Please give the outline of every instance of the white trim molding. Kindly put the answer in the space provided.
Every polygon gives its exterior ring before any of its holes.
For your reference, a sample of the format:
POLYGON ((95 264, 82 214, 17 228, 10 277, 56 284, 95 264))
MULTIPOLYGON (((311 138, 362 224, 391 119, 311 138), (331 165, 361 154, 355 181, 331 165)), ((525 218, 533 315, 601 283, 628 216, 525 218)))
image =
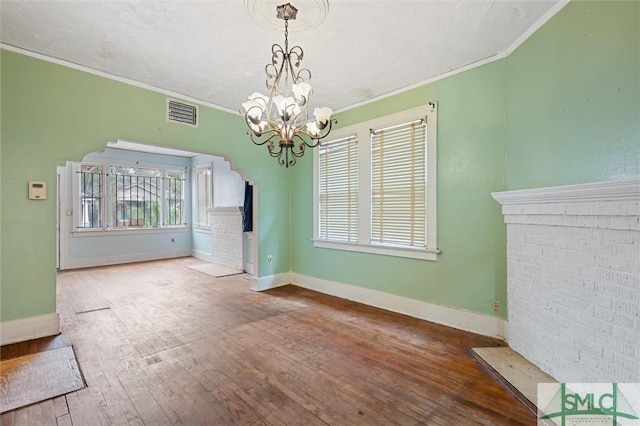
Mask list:
POLYGON ((145 83, 88 67, 24 49, 8 44, 0 43, 0 49, 5 50, 48 62, 52 63, 98 76, 136 87, 148 90, 178 99, 194 103, 236 115, 240 115, 238 111, 226 108, 201 99, 194 98, 190 96, 164 89, 145 83))
POLYGON ((638 199, 640 196, 640 178, 630 178, 632 179, 619 180, 591 183, 529 189, 498 192, 491 193, 492 197, 502 205, 515 204, 543 203, 581 201, 621 201, 638 199))
POLYGON ((42 315, 4 322, 0 323, 0 345, 4 345, 14 343, 60 334, 60 321, 58 313, 51 313, 42 315))
POLYGON ((339 113, 353 109, 379 101, 386 99, 399 94, 404 93, 470 70, 506 58, 510 55, 527 40, 547 22, 568 4, 571 0, 560 0, 537 20, 531 27, 509 46, 504 50, 495 53, 485 58, 460 67, 408 86, 370 99, 365 100, 347 107, 336 110, 334 113, 339 113))
POLYGON ((250 280, 252 291, 263 291, 290 284, 311 290, 394 312, 458 329, 467 331, 504 340, 506 339, 506 319, 499 317, 491 316, 448 306, 438 305, 366 288, 312 277, 293 272, 289 272, 257 278, 253 276, 250 280))
POLYGON ((294 285, 334 296, 417 318, 459 329, 504 340, 506 336, 506 323, 505 319, 442 305, 438 305, 366 288, 317 278, 295 273, 290 274, 291 281, 294 285))
POLYGON ((179 250, 172 250, 144 253, 134 253, 121 255, 103 256, 88 258, 67 259, 67 269, 73 269, 120 264, 132 263, 175 258, 187 257, 192 255, 192 251, 187 249, 183 249, 179 250))
POLYGON ((272 275, 260 277, 251 277, 250 282, 250 286, 251 290, 256 291, 263 291, 282 286, 287 285, 292 283, 291 276, 291 272, 283 273, 272 275))
POLYGON ((208 262, 212 262, 211 253, 200 250, 192 249, 191 252, 191 256, 208 262))
POLYGON ((500 57, 506 57, 510 55, 521 45, 543 26, 547 22, 568 4, 570 3, 570 0, 560 0, 545 13, 526 31, 511 45, 504 51, 500 53, 500 57))

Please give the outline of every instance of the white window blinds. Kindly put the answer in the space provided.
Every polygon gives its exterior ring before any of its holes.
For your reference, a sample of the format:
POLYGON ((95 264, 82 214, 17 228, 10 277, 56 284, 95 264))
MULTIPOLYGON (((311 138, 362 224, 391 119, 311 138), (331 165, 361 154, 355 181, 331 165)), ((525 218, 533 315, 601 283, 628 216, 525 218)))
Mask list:
POLYGON ((358 242, 358 173, 357 139, 354 134, 344 138, 322 143, 319 148, 318 182, 319 190, 319 239, 343 242, 358 242))
POLYGON ((372 130, 371 135, 372 198, 371 203, 371 244, 407 247, 426 248, 426 123, 424 119, 403 124, 372 130))
POLYGON ((209 216, 208 209, 211 205, 211 166, 198 166, 196 169, 196 180, 195 184, 196 188, 195 194, 196 216, 196 226, 203 227, 209 227, 209 216))

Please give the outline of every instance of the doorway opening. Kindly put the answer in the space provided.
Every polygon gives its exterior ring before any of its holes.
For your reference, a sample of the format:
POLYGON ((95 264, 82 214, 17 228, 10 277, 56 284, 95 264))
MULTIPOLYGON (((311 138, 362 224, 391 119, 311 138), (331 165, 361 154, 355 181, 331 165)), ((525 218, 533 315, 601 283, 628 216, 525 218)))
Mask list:
POLYGON ((257 240, 254 236, 256 232, 257 188, 239 171, 234 170, 231 162, 220 156, 161 147, 120 140, 108 143, 104 151, 87 154, 80 162, 69 161, 57 169, 57 268, 60 270, 190 256, 210 262, 219 259, 218 254, 232 252, 236 253, 233 267, 252 275, 257 271, 257 240), (239 218, 237 231, 223 239, 213 239, 214 229, 218 225, 216 214, 221 209, 230 211, 239 218), (250 226, 245 226, 248 219, 250 226))

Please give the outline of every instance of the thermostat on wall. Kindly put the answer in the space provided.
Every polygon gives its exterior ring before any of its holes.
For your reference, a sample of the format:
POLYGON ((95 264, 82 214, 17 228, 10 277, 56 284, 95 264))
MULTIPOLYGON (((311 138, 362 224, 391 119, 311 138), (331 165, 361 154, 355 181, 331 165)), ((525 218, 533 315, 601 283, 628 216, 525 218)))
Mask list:
POLYGON ((28 193, 29 199, 37 200, 41 200, 46 199, 46 182, 36 181, 29 181, 29 188, 28 193))

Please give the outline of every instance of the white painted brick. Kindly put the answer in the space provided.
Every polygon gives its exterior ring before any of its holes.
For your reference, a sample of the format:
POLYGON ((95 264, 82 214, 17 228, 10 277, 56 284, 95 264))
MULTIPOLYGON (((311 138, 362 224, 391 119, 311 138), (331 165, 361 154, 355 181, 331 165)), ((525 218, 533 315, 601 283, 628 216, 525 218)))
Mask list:
POLYGON ((584 300, 592 306, 594 307, 594 315, 596 308, 604 308, 610 312, 612 308, 613 304, 613 299, 608 295, 601 294, 597 294, 592 292, 581 292, 578 297, 584 300))
POLYGON ((577 351, 584 351, 581 353, 587 353, 591 356, 585 358, 603 358, 604 354, 604 346, 588 336, 581 336, 577 335, 579 336, 575 336, 572 343, 575 345, 575 348, 581 348, 577 351))
POLYGON ((243 269, 242 224, 242 216, 239 208, 215 208, 210 213, 212 252, 211 257, 213 263, 219 264, 241 270, 243 269))
POLYGON ((623 272, 612 270, 605 270, 604 273, 603 281, 605 284, 611 283, 622 286, 633 288, 638 288, 638 277, 639 276, 623 272))
POLYGON ((622 355, 631 359, 635 359, 637 352, 637 346, 628 343, 623 341, 613 340, 608 343, 613 346, 614 350, 622 355))
POLYGON ((549 203, 503 206, 508 239, 507 250, 509 317, 508 328, 509 342, 512 347, 558 379, 566 381, 640 381, 640 231, 640 202, 633 200, 610 202, 593 201, 583 202, 549 203))
POLYGON ((640 307, 637 303, 629 301, 623 300, 617 300, 613 303, 613 307, 617 314, 628 316, 628 317, 637 319, 640 318, 640 307))
POLYGON ((602 340, 604 341, 608 340, 608 336, 612 334, 614 329, 614 325, 609 322, 603 321, 595 321, 593 324, 593 329, 597 332, 601 333, 606 335, 604 339, 602 340))
MULTIPOLYGON (((629 359, 625 357, 618 357, 620 358, 616 361, 620 366, 622 370, 627 370, 625 371, 633 372, 635 371, 637 375, 638 370, 640 370, 640 367, 637 362, 632 359, 629 359)), ((617 381, 618 383, 622 383, 624 381, 620 380, 613 380, 614 382, 617 381)), ((624 377, 621 378, 624 379, 624 377)))
POLYGON ((564 259, 552 259, 551 262, 544 263, 544 268, 550 272, 551 276, 555 276, 552 274, 557 274, 556 277, 559 281, 566 282, 569 280, 568 276, 577 274, 579 270, 579 265, 568 262, 564 259))

